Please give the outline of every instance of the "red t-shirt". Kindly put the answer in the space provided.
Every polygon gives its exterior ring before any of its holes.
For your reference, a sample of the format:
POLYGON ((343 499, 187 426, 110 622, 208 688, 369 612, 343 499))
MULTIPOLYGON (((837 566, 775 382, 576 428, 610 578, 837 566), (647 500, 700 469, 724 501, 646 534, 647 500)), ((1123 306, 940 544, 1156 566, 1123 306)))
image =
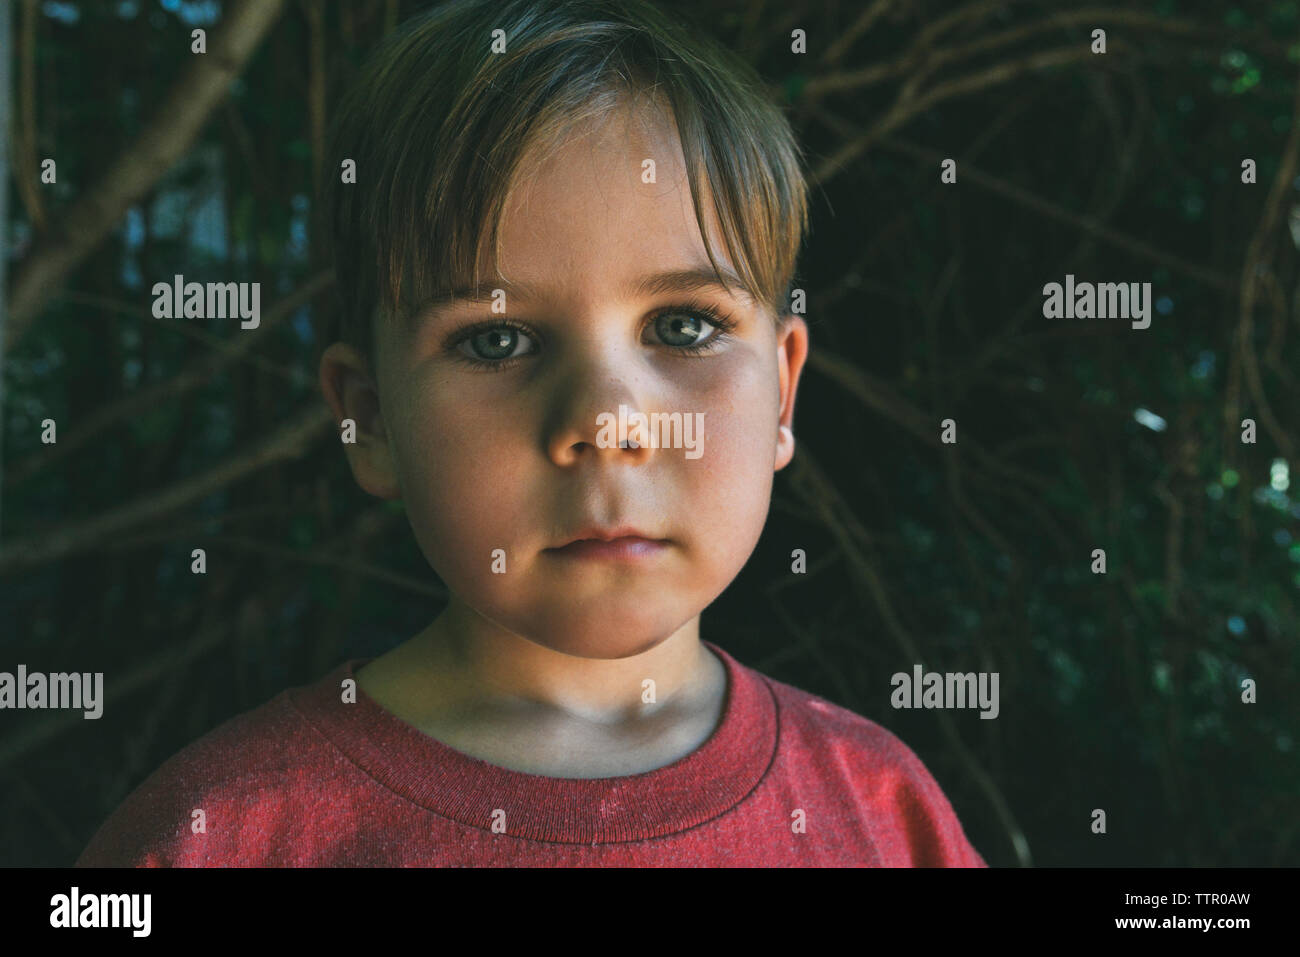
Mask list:
POLYGON ((348 660, 315 684, 288 689, 260 707, 236 716, 173 756, 141 784, 105 822, 75 864, 85 866, 987 866, 968 840, 946 797, 916 755, 893 734, 866 718, 744 666, 712 642, 704 642, 727 666, 727 697, 720 725, 702 746, 668 766, 639 774, 598 779, 552 778, 501 768, 453 749, 394 716, 357 687, 355 703, 343 703, 341 683, 370 659, 348 660))

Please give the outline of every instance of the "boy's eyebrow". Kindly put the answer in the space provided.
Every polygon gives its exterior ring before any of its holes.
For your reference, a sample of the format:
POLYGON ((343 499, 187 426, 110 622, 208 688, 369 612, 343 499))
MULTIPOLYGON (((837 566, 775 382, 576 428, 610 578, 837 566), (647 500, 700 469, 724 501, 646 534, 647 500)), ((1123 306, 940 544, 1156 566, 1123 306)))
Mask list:
MULTIPOLYGON (((644 275, 632 281, 621 291, 623 296, 632 299, 675 292, 683 293, 707 289, 723 290, 753 305, 754 300, 737 274, 727 266, 720 265, 719 271, 732 288, 728 290, 719 280, 712 269, 704 265, 644 275)), ((492 301, 492 290, 500 288, 510 297, 524 302, 545 297, 545 289, 528 283, 516 283, 502 278, 478 287, 468 286, 442 290, 428 298, 415 312, 415 318, 430 318, 435 311, 454 302, 485 303, 492 301)))

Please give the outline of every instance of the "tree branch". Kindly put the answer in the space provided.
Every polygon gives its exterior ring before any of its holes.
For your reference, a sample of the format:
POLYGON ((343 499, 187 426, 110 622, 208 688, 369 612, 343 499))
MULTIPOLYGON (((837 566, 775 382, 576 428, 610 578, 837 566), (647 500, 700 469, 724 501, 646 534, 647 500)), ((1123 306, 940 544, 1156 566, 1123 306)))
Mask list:
POLYGON ((826 50, 822 58, 822 66, 827 67, 833 66, 841 60, 855 41, 863 34, 884 14, 893 6, 894 0, 874 0, 859 16, 855 22, 837 38, 826 50))
POLYGON ((921 31, 907 51, 895 59, 856 70, 835 72, 811 78, 803 89, 805 97, 817 99, 833 94, 859 90, 893 77, 909 75, 919 70, 927 74, 940 67, 994 49, 1007 46, 1054 28, 1081 25, 1099 26, 1109 30, 1117 24, 1175 36, 1200 38, 1218 48, 1225 42, 1251 41, 1275 54, 1285 55, 1285 47, 1250 33, 1243 32, 1226 36, 1221 28, 1202 25, 1185 19, 1167 17, 1121 8, 1089 8, 1080 10, 1051 12, 1042 19, 999 33, 986 35, 965 45, 933 50, 933 41, 946 30, 1007 6, 1005 2, 996 1, 973 5, 942 18, 921 31))
POLYGON ((278 302, 263 316, 257 329, 239 332, 227 340, 217 341, 216 350, 192 362, 169 379, 138 390, 98 410, 76 423, 75 427, 55 444, 43 447, 15 466, 6 478, 11 485, 21 483, 101 435, 107 428, 121 420, 172 401, 207 384, 231 363, 249 355, 254 347, 265 341, 273 329, 301 306, 332 285, 334 280, 332 272, 327 270, 307 279, 300 287, 278 302))
MULTIPOLYGON (((1258 226, 1247 248, 1243 263, 1240 293, 1240 315, 1235 342, 1234 365, 1238 365, 1244 374, 1248 390, 1257 407, 1260 420, 1286 458, 1294 460, 1296 456, 1295 443, 1278 422, 1264 393, 1254 346, 1254 310, 1260 276, 1271 271, 1273 256, 1272 248, 1284 198, 1292 188, 1300 152, 1300 82, 1296 83, 1289 135, 1258 226)), ((1240 427, 1240 397, 1235 374, 1231 380, 1225 408, 1230 434, 1235 435, 1240 427)))
POLYGON ((99 182, 87 188, 61 221, 53 223, 49 234, 38 243, 16 272, 5 346, 10 351, 69 272, 89 255, 133 203, 141 199, 192 145, 214 107, 226 97, 231 83, 279 16, 284 0, 233 0, 227 4, 221 28, 211 39, 207 54, 195 54, 193 64, 137 138, 115 161, 99 182))
MULTIPOLYGON (((937 421, 933 415, 923 411, 897 394, 885 383, 862 371, 849 362, 834 356, 811 350, 807 359, 808 366, 836 382, 860 400, 869 408, 902 427, 928 445, 934 446, 939 444, 937 421)), ((1005 463, 985 450, 967 434, 961 440, 961 447, 990 472, 1043 491, 1050 487, 1052 483, 1035 474, 1005 463)))
MULTIPOLYGON (((1165 266, 1187 277, 1226 292, 1237 290, 1237 281, 1226 274, 1215 272, 1206 266, 1187 261, 1104 225, 1098 217, 1074 212, 963 162, 960 166, 960 177, 1019 204, 1061 222, 1077 227, 1084 232, 1141 257, 1165 266)), ((897 138, 883 138, 879 147, 913 156, 933 165, 937 169, 943 154, 897 138)))
MULTIPOLYGON (((1076 45, 1037 53, 1018 60, 1007 61, 977 72, 942 83, 922 94, 899 97, 888 111, 859 137, 844 145, 818 166, 813 175, 818 182, 824 183, 876 143, 880 139, 915 116, 944 101, 1004 83, 1030 72, 1051 68, 1096 57, 1088 47, 1076 45)), ((1118 43, 1111 43, 1110 50, 1117 51, 1125 48, 1118 43)))
POLYGON ((15 184, 35 234, 39 236, 48 229, 46 211, 36 184, 39 168, 36 128, 36 91, 35 68, 36 30, 38 19, 38 0, 25 0, 22 9, 22 33, 20 39, 20 60, 18 101, 19 111, 15 119, 14 152, 14 168, 15 184))
POLYGON ((308 447, 333 421, 331 411, 322 403, 313 401, 279 429, 263 439, 249 451, 221 462, 203 474, 186 479, 158 492, 145 494, 134 501, 101 515, 69 523, 15 542, 0 551, 0 574, 57 560, 69 554, 96 547, 109 537, 151 521, 222 488, 267 465, 300 457, 308 447))

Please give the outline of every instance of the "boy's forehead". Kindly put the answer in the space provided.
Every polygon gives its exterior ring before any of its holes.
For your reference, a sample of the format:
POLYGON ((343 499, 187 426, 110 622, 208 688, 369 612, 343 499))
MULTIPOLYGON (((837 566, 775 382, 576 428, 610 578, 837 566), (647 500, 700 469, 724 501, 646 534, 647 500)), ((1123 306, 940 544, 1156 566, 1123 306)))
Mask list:
POLYGON ((553 167, 570 168, 583 158, 621 164, 627 152, 654 158, 659 166, 680 166, 683 155, 672 110, 666 103, 642 97, 635 101, 621 100, 612 107, 599 112, 552 121, 542 133, 534 133, 520 160, 516 184, 533 179, 553 167))
POLYGON ((525 156, 509 191, 504 211, 503 230, 521 222, 524 230, 538 224, 577 219, 614 222, 630 213, 650 218, 672 212, 676 194, 689 188, 681 146, 676 137, 662 132, 622 136, 611 133, 612 123, 597 131, 578 134, 540 156, 525 156))
POLYGON ((709 260, 693 207, 682 148, 670 119, 656 109, 627 110, 571 126, 557 139, 527 151, 508 191, 500 222, 500 260, 491 246, 489 229, 480 238, 478 276, 462 277, 429 292, 402 324, 410 333, 433 321, 441 311, 458 304, 491 304, 496 289, 505 291, 507 314, 512 305, 561 305, 577 308, 583 303, 633 302, 659 295, 710 292, 733 295, 741 306, 756 306, 727 253, 707 182, 700 183, 701 199, 714 255, 729 289, 719 284, 709 260))
MULTIPOLYGON (((506 203, 500 225, 500 261, 490 258, 493 250, 485 249, 482 261, 490 264, 481 276, 504 277, 520 293, 565 276, 570 284, 603 278, 621 283, 633 274, 644 275, 647 263, 661 266, 664 271, 685 271, 708 259, 695 214, 681 146, 671 129, 624 120, 607 122, 578 132, 540 159, 521 163, 521 174, 506 203)), ((701 191, 715 255, 725 258, 715 215, 707 188, 701 191)), ((734 263, 724 263, 734 274, 734 263)))
MULTIPOLYGON (((753 298, 744 288, 742 279, 727 263, 720 262, 717 274, 704 258, 684 266, 649 270, 625 277, 619 285, 606 287, 603 291, 619 301, 632 301, 669 293, 687 293, 705 290, 731 294, 748 304, 754 304, 753 298)), ((502 289, 508 297, 523 302, 536 302, 563 299, 565 288, 553 282, 517 281, 498 275, 490 281, 483 280, 476 284, 440 289, 435 300, 442 303, 459 302, 492 302, 495 289, 502 289)))

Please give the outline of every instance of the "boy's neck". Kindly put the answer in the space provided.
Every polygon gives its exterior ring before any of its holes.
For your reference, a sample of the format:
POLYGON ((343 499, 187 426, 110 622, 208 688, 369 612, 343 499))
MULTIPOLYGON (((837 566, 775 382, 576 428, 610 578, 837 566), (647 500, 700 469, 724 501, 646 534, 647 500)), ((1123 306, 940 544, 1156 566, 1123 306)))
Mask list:
POLYGON ((720 720, 726 692, 726 666, 698 640, 698 617, 647 653, 623 659, 590 659, 559 653, 513 635, 462 628, 464 615, 450 608, 419 635, 357 671, 358 685, 386 710, 453 748, 503 767, 557 777, 597 777, 639 773, 661 767, 693 751, 710 736, 720 720), (654 702, 644 690, 645 678, 654 680, 654 702))
POLYGON ((621 659, 586 658, 559 652, 498 628, 455 603, 414 639, 433 670, 453 680, 459 696, 476 704, 546 708, 605 724, 634 720, 656 707, 645 702, 644 681, 653 680, 655 704, 665 704, 696 688, 709 667, 710 652, 700 643, 698 615, 648 652, 621 659))

